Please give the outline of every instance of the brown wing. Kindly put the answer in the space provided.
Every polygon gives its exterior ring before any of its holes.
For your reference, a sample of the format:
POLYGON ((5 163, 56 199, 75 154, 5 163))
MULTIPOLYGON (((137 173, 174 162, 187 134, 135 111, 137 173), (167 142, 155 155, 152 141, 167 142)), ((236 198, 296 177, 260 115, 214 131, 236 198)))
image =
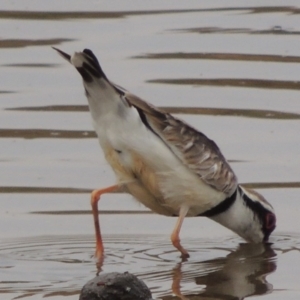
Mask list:
POLYGON ((215 189, 224 193, 230 195, 234 192, 238 184, 236 176, 221 152, 217 145, 203 134, 182 121, 144 101, 138 97, 122 89, 120 91, 129 104, 135 107, 138 111, 144 123, 156 134, 161 138, 170 149, 180 160, 185 165, 202 179, 206 183, 215 189))

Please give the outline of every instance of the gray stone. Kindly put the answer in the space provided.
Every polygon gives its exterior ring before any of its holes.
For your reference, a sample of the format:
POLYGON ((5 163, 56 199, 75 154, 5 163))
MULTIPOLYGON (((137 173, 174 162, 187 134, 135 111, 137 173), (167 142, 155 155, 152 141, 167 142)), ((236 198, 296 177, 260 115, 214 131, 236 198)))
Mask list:
POLYGON ((139 280, 135 275, 128 273, 120 273, 114 272, 112 273, 100 274, 85 284, 82 289, 79 300, 150 300, 152 297, 150 291, 143 281, 139 280))

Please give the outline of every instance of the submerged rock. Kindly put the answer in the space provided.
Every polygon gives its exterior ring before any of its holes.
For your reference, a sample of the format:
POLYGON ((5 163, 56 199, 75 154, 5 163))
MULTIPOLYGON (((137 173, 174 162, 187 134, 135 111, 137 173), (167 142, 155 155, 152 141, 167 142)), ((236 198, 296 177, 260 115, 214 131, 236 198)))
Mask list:
POLYGON ((87 282, 82 288, 79 300, 150 300, 152 297, 150 291, 144 282, 138 279, 135 275, 128 273, 120 273, 115 272, 111 273, 101 274, 100 275, 87 282))

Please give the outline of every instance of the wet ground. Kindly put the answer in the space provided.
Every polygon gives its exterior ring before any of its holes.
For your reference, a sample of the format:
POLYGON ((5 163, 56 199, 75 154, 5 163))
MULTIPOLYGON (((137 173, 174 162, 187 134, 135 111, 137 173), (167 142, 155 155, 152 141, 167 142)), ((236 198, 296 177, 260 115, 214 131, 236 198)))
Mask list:
POLYGON ((103 270, 107 272, 130 272, 142 279, 151 289, 154 298, 172 299, 184 295, 189 299, 243 299, 251 295, 253 299, 299 299, 300 251, 300 155, 300 63, 300 7, 297 1, 250 1, 167 1, 124 1, 100 2, 72 1, 72 5, 58 1, 30 1, 14 2, 3 0, 0 12, 0 206, 0 299, 76 299, 83 284, 95 276, 93 223, 89 203, 89 194, 92 189, 114 184, 114 176, 104 159, 93 130, 80 79, 77 73, 50 48, 54 46, 70 53, 87 48, 94 50, 109 78, 156 105, 164 108, 185 120, 217 142, 238 176, 241 183, 258 190, 273 204, 278 215, 278 226, 271 238, 271 245, 249 245, 227 230, 207 219, 197 218, 185 220, 181 234, 182 243, 190 252, 191 258, 183 263, 168 239, 176 219, 154 215, 123 193, 104 196, 101 202, 101 225, 105 240, 106 254, 103 270))

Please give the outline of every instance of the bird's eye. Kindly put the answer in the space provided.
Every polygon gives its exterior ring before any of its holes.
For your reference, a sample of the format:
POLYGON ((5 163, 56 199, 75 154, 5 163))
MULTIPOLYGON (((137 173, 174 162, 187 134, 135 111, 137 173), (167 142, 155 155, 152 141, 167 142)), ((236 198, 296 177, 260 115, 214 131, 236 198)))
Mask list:
POLYGON ((273 230, 276 226, 276 218, 275 214, 271 213, 268 213, 266 216, 266 228, 270 230, 272 229, 273 230))

